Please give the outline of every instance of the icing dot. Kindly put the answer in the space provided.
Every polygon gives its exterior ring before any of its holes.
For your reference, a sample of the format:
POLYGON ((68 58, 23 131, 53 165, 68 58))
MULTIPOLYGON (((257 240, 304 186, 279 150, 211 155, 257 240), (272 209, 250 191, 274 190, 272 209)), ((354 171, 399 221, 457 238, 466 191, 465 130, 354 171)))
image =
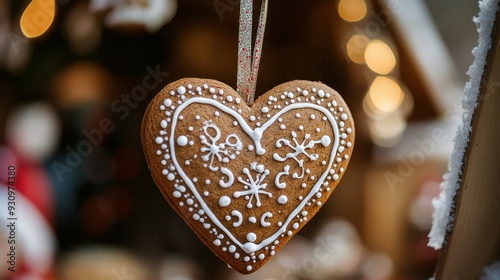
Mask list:
POLYGON ((251 232, 247 234, 246 239, 250 242, 255 242, 257 238, 256 234, 252 232, 251 232))
POLYGON ((232 102, 233 101, 233 97, 231 96, 227 96, 226 99, 228 102, 232 102))
POLYGON ((347 144, 347 147, 351 147, 352 145, 351 141, 350 143, 349 141, 347 144))
POLYGON ((180 86, 177 90, 178 93, 182 95, 186 93, 186 88, 184 86, 180 86))
POLYGON ((325 147, 329 145, 330 145, 331 141, 331 138, 329 136, 325 135, 321 138, 321 144, 325 147))
POLYGON ((200 218, 200 216, 199 215, 195 213, 196 214, 192 214, 194 215, 192 216, 194 220, 199 220, 200 218))
POLYGON ((339 175, 338 174, 334 174, 332 178, 333 178, 334 182, 335 181, 339 179, 339 175))
POLYGON ((205 179, 205 184, 209 185, 211 182, 208 178, 206 181, 205 179))
POLYGON ((207 191, 206 191, 202 194, 205 196, 209 196, 209 192, 207 191))
POLYGON ((170 107, 172 105, 172 101, 169 99, 165 99, 167 100, 163 100, 165 101, 163 102, 166 107, 170 107))
POLYGON ((163 138, 161 137, 156 137, 155 142, 158 144, 162 144, 163 142, 163 138))
POLYGON ((225 207, 229 206, 230 202, 231 204, 231 199, 227 196, 222 196, 219 200, 219 204, 221 207, 225 207))
POLYGON ((285 204, 289 201, 288 200, 287 196, 283 195, 282 195, 277 199, 279 200, 277 200, 279 204, 285 204))
POLYGON ((239 253, 235 253, 234 256, 237 260, 238 259, 240 258, 240 254, 239 253))
POLYGON ((186 203, 189 205, 193 205, 194 203, 194 201, 190 198, 186 200, 186 203))
POLYGON ((229 251, 230 253, 234 253, 236 251, 236 247, 234 245, 230 245, 229 247, 229 251))
POLYGON ((256 117, 254 116, 250 116, 250 121, 252 121, 252 122, 256 120, 256 117))
POLYGON ((323 90, 319 90, 317 94, 318 94, 319 97, 324 97, 325 96, 325 92, 323 90))
POLYGON ((169 181, 173 181, 175 179, 175 175, 173 173, 169 173, 167 177, 167 178, 169 181))
POLYGON ((214 92, 215 94, 215 89, 214 88, 210 88, 209 91, 209 92, 213 94, 214 92))
POLYGON ((269 112, 269 108, 267 107, 263 107, 261 111, 263 112, 261 113, 268 113, 269 112))
POLYGON ((339 152, 340 153, 341 153, 346 149, 342 146, 340 146, 338 150, 339 152))
POLYGON ((341 116, 341 119, 345 121, 345 120, 349 119, 348 118, 347 114, 343 113, 341 116))
POLYGON ((251 267, 250 265, 246 267, 247 272, 248 271, 251 271, 252 269, 252 265, 251 267))
POLYGON ((298 229, 299 225, 298 223, 294 223, 293 225, 293 229, 298 229))
POLYGON ((302 92, 303 96, 307 96, 309 94, 307 90, 303 90, 302 92))
POLYGON ((221 241, 218 239, 217 239, 213 241, 213 244, 216 246, 220 246, 221 245, 221 241))
POLYGON ((286 130, 286 126, 283 124, 281 124, 280 127, 280 129, 284 130, 285 128, 286 130))
POLYGON ((166 120, 162 120, 160 124, 160 125, 162 128, 166 128, 168 124, 167 124, 166 120))
POLYGON ((304 130, 304 126, 300 125, 299 127, 299 131, 300 129, 301 131, 304 130))
POLYGON ((266 257, 265 256, 262 252, 261 255, 260 253, 258 257, 261 261, 262 260, 266 257))
POLYGON ((245 256, 244 259, 245 263, 246 262, 250 261, 250 257, 249 256, 245 256))
POLYGON ((310 119, 314 120, 316 117, 314 114, 311 114, 310 117, 310 119))
POLYGON ((249 217, 248 221, 249 219, 249 222, 254 223, 256 223, 257 219, 256 221, 256 218, 252 216, 253 217, 249 217))
POLYGON ((301 214, 303 215, 301 216, 307 216, 308 214, 308 212, 307 211, 303 211, 301 214))
POLYGON ((346 139, 347 138, 347 134, 344 133, 341 135, 342 139, 346 139))
POLYGON ((219 115, 221 114, 217 111, 213 114, 217 117, 221 116, 219 115))
POLYGON ((249 145, 248 148, 249 151, 253 151, 254 150, 254 146, 253 145, 249 145))
POLYGON ((178 191, 174 191, 173 194, 173 195, 175 198, 179 198, 183 195, 178 191))
POLYGON ((180 146, 186 146, 188 143, 188 138, 185 136, 179 136, 177 139, 177 144, 180 146))

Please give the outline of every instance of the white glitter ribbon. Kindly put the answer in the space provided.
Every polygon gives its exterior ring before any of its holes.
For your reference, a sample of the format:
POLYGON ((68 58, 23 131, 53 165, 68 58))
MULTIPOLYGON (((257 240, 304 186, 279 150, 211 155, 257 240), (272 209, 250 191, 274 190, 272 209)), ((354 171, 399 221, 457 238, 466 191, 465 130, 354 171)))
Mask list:
POLYGON ((240 13, 238 55, 237 91, 246 101, 249 106, 254 102, 256 85, 261 55, 268 9, 268 0, 263 0, 262 3, 256 38, 253 55, 252 58, 252 36, 253 14, 253 0, 242 0, 240 6, 240 13))

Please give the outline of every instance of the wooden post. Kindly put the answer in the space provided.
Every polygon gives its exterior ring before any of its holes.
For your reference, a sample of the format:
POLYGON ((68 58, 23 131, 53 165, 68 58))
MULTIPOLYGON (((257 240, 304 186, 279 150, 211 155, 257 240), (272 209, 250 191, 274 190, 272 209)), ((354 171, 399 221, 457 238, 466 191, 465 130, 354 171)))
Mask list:
POLYGON ((455 199, 455 217, 452 230, 446 237, 446 243, 441 252, 436 271, 436 279, 479 279, 485 267, 500 259, 500 41, 499 10, 497 14, 491 37, 493 42, 487 56, 487 60, 480 86, 478 105, 473 117, 472 132, 462 168, 461 187, 455 199))

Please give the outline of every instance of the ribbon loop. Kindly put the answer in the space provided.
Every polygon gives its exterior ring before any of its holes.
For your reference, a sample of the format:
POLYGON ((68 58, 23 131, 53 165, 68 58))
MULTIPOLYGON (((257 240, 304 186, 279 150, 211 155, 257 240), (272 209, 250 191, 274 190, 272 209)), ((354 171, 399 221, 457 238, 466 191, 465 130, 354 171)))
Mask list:
POLYGON ((252 36, 253 14, 253 0, 242 0, 240 7, 238 54, 237 91, 244 99, 249 106, 254 102, 257 79, 260 62, 266 22, 267 20, 268 0, 263 0, 262 2, 256 38, 252 57, 252 36))

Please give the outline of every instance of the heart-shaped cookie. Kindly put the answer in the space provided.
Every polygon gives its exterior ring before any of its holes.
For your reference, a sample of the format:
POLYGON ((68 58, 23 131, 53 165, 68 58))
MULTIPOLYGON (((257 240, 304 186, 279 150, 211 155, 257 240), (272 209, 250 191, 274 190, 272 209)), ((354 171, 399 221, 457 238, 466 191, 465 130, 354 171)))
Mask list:
POLYGON ((341 179, 348 164, 354 146, 354 123, 348 108, 338 92, 321 83, 306 81, 294 81, 277 86, 262 96, 250 107, 245 104, 237 92, 224 83, 208 79, 186 78, 169 84, 152 100, 145 114, 142 125, 142 141, 144 152, 154 180, 166 199, 174 209, 217 256, 239 272, 246 274, 254 272, 263 265, 314 216, 328 198, 341 179))

